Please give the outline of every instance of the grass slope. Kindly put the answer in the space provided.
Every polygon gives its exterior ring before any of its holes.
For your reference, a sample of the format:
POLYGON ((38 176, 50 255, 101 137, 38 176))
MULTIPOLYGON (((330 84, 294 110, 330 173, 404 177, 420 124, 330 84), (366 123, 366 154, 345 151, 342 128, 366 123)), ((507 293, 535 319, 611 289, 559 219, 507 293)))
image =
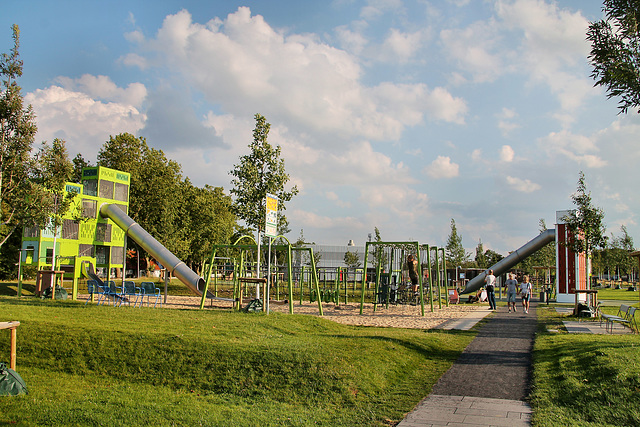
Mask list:
MULTIPOLYGON (((306 426, 311 425, 389 425, 397 421, 431 390, 433 384, 451 365, 474 336, 473 332, 439 332, 383 328, 350 327, 312 316, 248 314, 210 311, 118 308, 82 304, 71 301, 43 301, 31 298, 0 297, 0 320, 18 320, 18 371, 28 384, 30 395, 0 399, 0 424, 37 425, 258 425, 306 426)), ((0 333, 0 360, 8 359, 9 333, 0 333)))

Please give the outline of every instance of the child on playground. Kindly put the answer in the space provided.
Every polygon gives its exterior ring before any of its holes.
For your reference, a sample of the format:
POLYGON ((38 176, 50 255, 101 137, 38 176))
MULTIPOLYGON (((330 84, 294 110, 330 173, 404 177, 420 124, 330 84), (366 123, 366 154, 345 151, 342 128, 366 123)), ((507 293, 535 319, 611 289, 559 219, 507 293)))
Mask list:
POLYGON ((412 284, 412 289, 415 294, 419 291, 419 287, 418 283, 419 281, 417 271, 417 266, 418 262, 417 261, 411 253, 407 259, 407 265, 409 277, 412 284))
POLYGON ((520 293, 522 298, 522 302, 524 313, 528 313, 529 306, 532 289, 532 285, 529 281, 529 276, 525 275, 522 282, 520 286, 520 293))

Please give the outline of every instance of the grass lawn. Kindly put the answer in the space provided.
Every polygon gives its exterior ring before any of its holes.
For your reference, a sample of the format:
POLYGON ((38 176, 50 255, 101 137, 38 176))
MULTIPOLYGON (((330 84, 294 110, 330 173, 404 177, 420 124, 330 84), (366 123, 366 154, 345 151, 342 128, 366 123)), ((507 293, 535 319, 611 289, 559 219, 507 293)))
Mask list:
POLYGON ((628 291, 628 285, 626 285, 621 288, 623 289, 605 288, 598 288, 598 300, 622 300, 635 301, 637 304, 640 300, 640 295, 638 291, 628 291))
MULTIPOLYGON (((162 309, 98 306, 71 301, 44 301, 30 297, 19 298, 0 296, 0 321, 18 320, 22 323, 18 329, 17 369, 28 385, 30 393, 25 396, 0 398, 0 424, 25 425, 214 425, 340 426, 393 425, 429 393, 434 383, 451 366, 476 332, 447 332, 346 326, 313 316, 162 309)), ((9 333, 0 332, 0 360, 8 361, 9 333)))
POLYGON ((533 424, 537 426, 625 426, 640 425, 640 338, 637 334, 629 335, 600 335, 557 333, 546 332, 545 325, 561 325, 561 317, 554 309, 540 306, 538 312, 541 328, 537 336, 534 348, 533 389, 531 399, 534 410, 533 424))

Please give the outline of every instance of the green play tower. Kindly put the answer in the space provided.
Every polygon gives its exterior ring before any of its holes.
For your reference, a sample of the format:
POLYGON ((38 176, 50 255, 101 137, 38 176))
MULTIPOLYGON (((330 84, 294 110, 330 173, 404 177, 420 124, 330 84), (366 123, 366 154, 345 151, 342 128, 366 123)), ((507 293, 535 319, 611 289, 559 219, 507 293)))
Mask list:
POLYGON ((66 183, 66 191, 76 193, 72 206, 64 216, 63 223, 55 232, 53 227, 38 228, 30 227, 23 230, 20 260, 22 266, 33 266, 38 270, 36 290, 40 290, 40 281, 45 281, 51 271, 58 272, 53 275, 72 281, 72 298, 77 299, 78 280, 81 276, 81 261, 89 261, 98 268, 110 272, 112 268, 124 268, 125 258, 125 232, 111 219, 100 215, 100 207, 104 204, 117 206, 123 213, 128 214, 129 199, 130 173, 99 166, 83 168, 81 184, 66 183), (55 261, 54 269, 51 265, 55 261))

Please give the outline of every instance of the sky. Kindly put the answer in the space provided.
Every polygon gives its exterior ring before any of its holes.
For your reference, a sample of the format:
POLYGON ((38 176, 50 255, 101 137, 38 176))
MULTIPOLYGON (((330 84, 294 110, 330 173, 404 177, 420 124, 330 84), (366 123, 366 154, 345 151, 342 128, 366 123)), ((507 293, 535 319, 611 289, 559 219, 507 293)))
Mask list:
POLYGON ((384 241, 415 241, 444 247, 454 221, 465 248, 474 255, 477 244, 505 255, 539 235, 541 219, 552 229, 558 211, 570 209, 581 170, 596 206, 603 208, 608 234, 620 235, 623 224, 636 242, 640 240, 638 185, 640 181, 640 118, 636 111, 621 116, 615 99, 608 99, 603 89, 594 87, 588 58, 590 47, 584 36, 590 21, 603 19, 601 0, 353 0, 155 1, 25 0, 5 3, 0 19, 0 53, 12 49, 11 26, 18 23, 24 72, 18 82, 37 116, 37 142, 65 139, 71 158, 80 153, 91 162, 110 135, 131 132, 182 165, 183 174, 198 186, 221 186, 229 193, 232 170, 251 143, 256 113, 263 114, 271 125, 268 142, 281 147, 286 169, 300 193, 285 205, 293 242, 303 233, 308 242, 334 245, 363 244, 377 226, 384 241))

